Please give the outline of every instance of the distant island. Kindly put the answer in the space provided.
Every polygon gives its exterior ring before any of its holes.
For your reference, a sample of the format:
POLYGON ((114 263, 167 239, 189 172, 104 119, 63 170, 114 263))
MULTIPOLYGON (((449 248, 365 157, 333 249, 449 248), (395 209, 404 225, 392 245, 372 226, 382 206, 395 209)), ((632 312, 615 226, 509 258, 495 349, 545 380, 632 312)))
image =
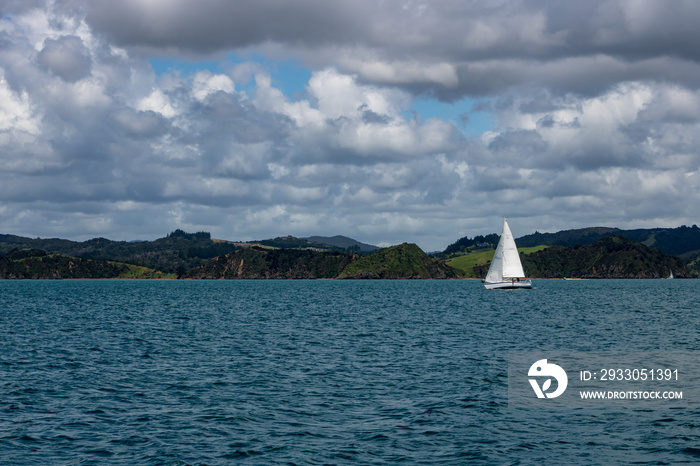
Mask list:
MULTIPOLYGON (((65 279, 88 278, 175 279, 428 279, 483 278, 491 260, 498 234, 461 238, 441 252, 429 255, 410 242, 382 249, 344 236, 280 237, 248 242, 236 242, 211 238, 208 232, 189 233, 176 230, 154 241, 125 242, 98 238, 82 242, 59 239, 30 238, 11 235, 0 235, 0 279, 65 279)), ((694 226, 669 229, 626 230, 599 227, 542 234, 537 232, 517 239, 525 272, 530 278, 664 278, 672 271, 677 278, 700 277, 700 229, 694 226)))

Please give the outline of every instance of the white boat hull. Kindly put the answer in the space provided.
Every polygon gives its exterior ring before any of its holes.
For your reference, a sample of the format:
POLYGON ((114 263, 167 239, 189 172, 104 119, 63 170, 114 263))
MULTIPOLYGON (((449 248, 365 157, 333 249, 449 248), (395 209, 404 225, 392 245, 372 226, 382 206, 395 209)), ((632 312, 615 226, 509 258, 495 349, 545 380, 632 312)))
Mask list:
POLYGON ((530 280, 511 281, 509 279, 508 281, 494 282, 483 282, 486 289, 532 289, 532 284, 530 280))

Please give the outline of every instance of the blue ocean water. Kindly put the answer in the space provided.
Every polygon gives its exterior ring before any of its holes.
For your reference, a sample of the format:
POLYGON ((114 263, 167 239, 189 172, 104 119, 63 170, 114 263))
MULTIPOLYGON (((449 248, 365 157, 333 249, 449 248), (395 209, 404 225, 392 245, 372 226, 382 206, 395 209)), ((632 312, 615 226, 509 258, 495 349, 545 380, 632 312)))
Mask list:
POLYGON ((660 407, 546 411, 508 408, 508 351, 697 350, 700 346, 700 280, 642 280, 536 281, 534 290, 487 291, 477 281, 4 281, 0 282, 0 464, 436 464, 671 464, 700 462, 700 413, 697 408, 667 409, 660 407))

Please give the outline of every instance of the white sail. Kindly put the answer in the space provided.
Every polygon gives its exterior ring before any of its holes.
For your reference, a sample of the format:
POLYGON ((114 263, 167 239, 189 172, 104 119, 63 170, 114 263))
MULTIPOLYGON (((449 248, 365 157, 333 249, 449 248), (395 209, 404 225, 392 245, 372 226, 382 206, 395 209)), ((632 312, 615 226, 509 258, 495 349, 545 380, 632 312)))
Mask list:
MULTIPOLYGON (((504 219, 503 233, 502 233, 489 269, 484 281, 487 288, 499 287, 507 285, 509 281, 512 287, 516 286, 515 279, 525 278, 525 276, 515 242, 513 236, 506 219, 504 219)), ((531 282, 528 280, 522 282, 518 279, 517 287, 530 287, 531 282)))
POLYGON ((503 244, 502 259, 502 276, 504 279, 517 278, 524 278, 525 276, 522 266, 517 248, 511 231, 506 220, 504 219, 503 233, 499 242, 503 244))
POLYGON ((486 282, 499 282, 503 280, 503 235, 502 235, 497 246, 495 253, 485 279, 486 282))

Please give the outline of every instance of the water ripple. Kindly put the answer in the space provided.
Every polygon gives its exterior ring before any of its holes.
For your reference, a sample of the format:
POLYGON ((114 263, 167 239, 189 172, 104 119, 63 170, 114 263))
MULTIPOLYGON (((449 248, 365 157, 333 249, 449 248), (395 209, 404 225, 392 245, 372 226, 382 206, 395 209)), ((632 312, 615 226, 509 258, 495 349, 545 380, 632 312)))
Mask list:
POLYGON ((477 281, 233 281, 229 282, 77 281, 21 281, 0 283, 0 342, 0 463, 7 464, 379 464, 460 464, 611 463, 656 464, 695 463, 700 456, 699 422, 695 409, 537 412, 507 408, 507 351, 514 350, 694 349, 698 347, 698 282, 687 280, 671 281, 590 281, 578 283, 538 281, 532 292, 486 292, 477 281))

